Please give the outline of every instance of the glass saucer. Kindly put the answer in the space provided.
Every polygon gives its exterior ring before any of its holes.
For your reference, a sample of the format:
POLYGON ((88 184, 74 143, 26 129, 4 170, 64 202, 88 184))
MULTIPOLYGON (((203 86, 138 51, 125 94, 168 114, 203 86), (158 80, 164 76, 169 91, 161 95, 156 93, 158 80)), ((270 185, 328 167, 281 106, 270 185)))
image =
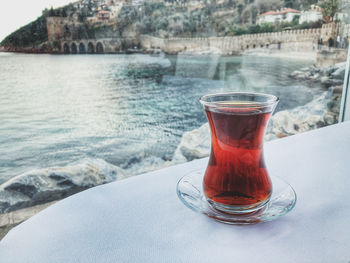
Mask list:
POLYGON ((207 216, 223 223, 232 224, 254 224, 274 220, 286 214, 293 209, 296 203, 296 194, 293 188, 284 180, 278 177, 271 176, 271 179, 273 187, 273 193, 268 203, 263 207, 255 212, 244 214, 229 214, 219 211, 212 207, 210 203, 207 201, 202 189, 202 183, 205 170, 197 170, 192 172, 191 172, 180 179, 177 185, 177 194, 180 200, 189 208, 197 212, 207 215, 207 216))

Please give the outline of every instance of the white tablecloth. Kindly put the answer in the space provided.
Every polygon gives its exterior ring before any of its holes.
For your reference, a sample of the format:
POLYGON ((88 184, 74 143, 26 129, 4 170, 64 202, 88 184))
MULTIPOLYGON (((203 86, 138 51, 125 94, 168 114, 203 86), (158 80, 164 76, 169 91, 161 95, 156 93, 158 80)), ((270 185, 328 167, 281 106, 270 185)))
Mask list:
POLYGON ((177 182, 183 175, 190 171, 206 165, 207 159, 198 160, 90 189, 65 199, 57 203, 16 227, 0 243, 0 262, 40 263, 93 262, 247 262, 338 262, 349 263, 350 256, 350 121, 307 133, 271 142, 265 145, 265 157, 270 173, 286 179, 296 190, 298 198, 296 206, 290 213, 274 221, 248 226, 235 226, 222 224, 190 210, 178 200, 175 190, 177 182))

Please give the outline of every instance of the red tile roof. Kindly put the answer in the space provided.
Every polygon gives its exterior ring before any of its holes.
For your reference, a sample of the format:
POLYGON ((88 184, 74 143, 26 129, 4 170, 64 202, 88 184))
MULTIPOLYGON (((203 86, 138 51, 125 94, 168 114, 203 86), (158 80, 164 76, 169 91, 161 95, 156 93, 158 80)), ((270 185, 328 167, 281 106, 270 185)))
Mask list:
POLYGON ((293 9, 289 8, 287 8, 282 10, 278 13, 280 14, 291 13, 300 13, 300 11, 298 10, 293 9))
POLYGON ((284 9, 280 11, 271 11, 273 10, 263 13, 264 14, 260 14, 260 16, 275 15, 277 15, 289 13, 300 13, 300 11, 293 9, 289 8, 285 8, 287 9, 284 9))
POLYGON ((260 16, 275 15, 277 15, 279 13, 275 11, 269 11, 267 12, 266 12, 262 14, 260 14, 260 16))

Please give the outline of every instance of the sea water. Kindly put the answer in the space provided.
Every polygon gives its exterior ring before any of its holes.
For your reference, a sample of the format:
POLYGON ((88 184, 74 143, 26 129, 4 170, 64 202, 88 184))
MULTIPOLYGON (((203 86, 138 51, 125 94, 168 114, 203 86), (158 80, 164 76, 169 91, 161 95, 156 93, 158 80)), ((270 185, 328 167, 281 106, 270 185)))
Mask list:
POLYGON ((238 91, 264 92, 274 94, 280 97, 279 110, 293 108, 307 103, 322 92, 322 88, 312 83, 297 83, 287 75, 303 67, 310 66, 312 62, 261 57, 224 57, 216 55, 200 56, 180 55, 176 56, 124 55, 51 55, 0 53, 0 183, 22 173, 37 169, 68 165, 86 159, 100 159, 136 174, 143 166, 158 167, 164 162, 171 159, 183 133, 199 127, 207 120, 199 102, 200 96, 210 93, 238 91))

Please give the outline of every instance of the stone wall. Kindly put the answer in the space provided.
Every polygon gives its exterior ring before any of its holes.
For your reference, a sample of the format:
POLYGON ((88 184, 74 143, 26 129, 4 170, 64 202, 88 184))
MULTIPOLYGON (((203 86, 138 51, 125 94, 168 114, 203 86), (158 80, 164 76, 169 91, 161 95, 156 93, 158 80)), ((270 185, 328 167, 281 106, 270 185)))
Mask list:
MULTIPOLYGON (((322 28, 299 30, 292 30, 280 32, 255 34, 229 37, 214 37, 192 38, 169 38, 165 39, 144 35, 138 35, 136 28, 132 26, 123 32, 121 37, 107 33, 95 39, 88 39, 76 40, 75 33, 76 29, 83 24, 73 19, 62 18, 58 17, 47 17, 48 40, 52 43, 59 42, 61 49, 59 52, 66 53, 71 53, 66 51, 71 49, 75 50, 74 46, 83 45, 87 48, 90 42, 95 48, 99 42, 103 47, 103 51, 109 53, 113 53, 140 46, 145 50, 151 51, 155 49, 160 49, 166 53, 171 54, 176 54, 183 51, 202 49, 218 49, 223 55, 240 54, 246 51, 254 51, 254 49, 263 49, 267 51, 279 50, 289 52, 316 52, 318 42, 320 38, 327 44, 330 37, 334 39, 340 30, 336 24, 332 23, 323 25, 322 28)), ((341 30, 343 35, 350 34, 350 27, 343 26, 341 30)))
POLYGON ((328 31, 328 28, 324 30, 322 29, 294 30, 281 32, 270 33, 254 34, 230 37, 220 37, 198 38, 175 38, 163 39, 164 43, 158 38, 142 36, 145 40, 141 42, 141 46, 145 48, 156 47, 163 47, 162 50, 167 53, 174 54, 183 51, 195 49, 216 48, 221 50, 223 54, 235 54, 257 48, 262 48, 289 51, 313 51, 317 49, 317 42, 321 35, 321 31, 328 31))
POLYGON ((165 41, 164 39, 151 36, 147 35, 141 35, 140 38, 140 45, 145 49, 162 49, 162 51, 165 47, 165 41))
POLYGON ((53 41, 57 41, 63 38, 64 34, 63 30, 65 23, 66 25, 66 20, 65 18, 55 17, 47 17, 46 20, 47 29, 48 37, 48 41, 55 42, 53 41))
POLYGON ((48 41, 51 42, 65 40, 69 40, 73 39, 75 34, 77 31, 78 27, 83 26, 83 24, 74 19, 71 19, 63 17, 47 17, 46 20, 47 29, 48 37, 48 41))
POLYGON ((326 50, 323 50, 317 54, 317 58, 316 65, 318 67, 324 67, 329 66, 342 62, 346 61, 348 51, 345 49, 334 49, 330 51, 326 50))
MULTIPOLYGON (((165 53, 176 54, 183 51, 199 49, 206 49, 215 48, 220 50, 224 54, 238 54, 248 50, 253 50, 259 48, 274 50, 279 50, 291 52, 313 52, 317 50, 317 43, 321 37, 326 44, 329 38, 335 38, 338 30, 338 27, 334 24, 325 24, 322 28, 299 30, 292 30, 280 32, 253 34, 239 36, 227 37, 190 38, 172 38, 164 39, 148 36, 141 36, 141 45, 144 49, 161 48, 165 53)), ((349 32, 344 34, 350 34, 350 28, 344 27, 343 32, 349 32)))

